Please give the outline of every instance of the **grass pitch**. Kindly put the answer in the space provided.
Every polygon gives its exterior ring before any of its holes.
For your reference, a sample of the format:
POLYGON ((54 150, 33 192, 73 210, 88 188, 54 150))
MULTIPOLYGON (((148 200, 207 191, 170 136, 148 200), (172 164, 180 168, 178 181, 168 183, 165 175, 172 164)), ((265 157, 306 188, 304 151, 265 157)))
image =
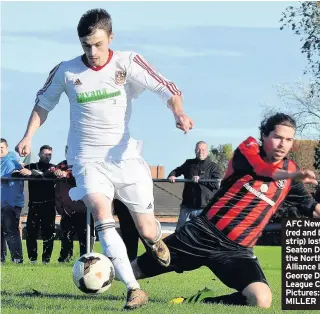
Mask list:
MULTIPOLYGON (((73 263, 60 265, 57 261, 61 244, 56 240, 51 263, 43 266, 41 262, 35 265, 30 264, 25 253, 25 263, 21 265, 16 265, 8 261, 1 266, 1 313, 5 314, 24 313, 61 313, 65 314, 74 313, 114 313, 123 312, 122 308, 125 302, 125 288, 123 284, 115 281, 110 290, 101 295, 93 296, 88 296, 82 293, 74 286, 71 271, 73 263)), ((273 292, 273 306, 267 310, 250 307, 198 304, 189 305, 189 304, 171 305, 167 304, 173 297, 182 296, 190 296, 206 287, 215 291, 217 295, 235 292, 224 286, 208 269, 204 268, 191 272, 186 272, 182 274, 171 273, 162 275, 155 278, 141 280, 141 286, 149 293, 150 303, 145 307, 134 311, 134 313, 170 314, 181 313, 185 314, 212 313, 244 314, 251 313, 297 313, 297 311, 281 311, 281 247, 256 247, 255 252, 259 259, 273 292)), ((75 257, 79 256, 78 244, 75 242, 75 257)), ((99 242, 95 247, 95 252, 101 252, 99 242)), ((299 313, 316 313, 313 311, 299 311, 299 313)), ((24 252, 26 253, 25 241, 24 244, 24 252)), ((39 253, 41 257, 41 248, 39 253)))

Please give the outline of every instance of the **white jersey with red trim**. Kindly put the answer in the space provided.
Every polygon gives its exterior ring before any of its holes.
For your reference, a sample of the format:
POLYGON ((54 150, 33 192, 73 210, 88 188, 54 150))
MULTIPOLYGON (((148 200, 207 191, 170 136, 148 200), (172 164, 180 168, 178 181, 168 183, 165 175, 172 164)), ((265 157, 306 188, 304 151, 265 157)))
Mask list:
POLYGON ((86 62, 84 56, 80 56, 72 60, 60 63, 51 71, 43 88, 37 93, 36 104, 48 111, 52 110, 59 101, 61 95, 64 91, 69 98, 70 108, 70 127, 68 137, 68 164, 79 164, 91 161, 100 161, 108 159, 123 160, 138 157, 137 142, 130 135, 128 125, 131 116, 132 106, 132 100, 138 97, 140 93, 146 89, 153 91, 160 96, 165 103, 174 95, 181 95, 181 91, 175 85, 156 70, 141 56, 134 52, 118 51, 110 51, 108 60, 105 65, 98 68, 92 68, 86 62))

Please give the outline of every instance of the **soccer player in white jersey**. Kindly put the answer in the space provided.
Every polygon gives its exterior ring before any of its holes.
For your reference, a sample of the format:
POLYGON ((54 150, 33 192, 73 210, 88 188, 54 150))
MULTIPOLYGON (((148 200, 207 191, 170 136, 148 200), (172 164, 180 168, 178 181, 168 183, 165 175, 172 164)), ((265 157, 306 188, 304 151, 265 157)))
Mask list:
POLYGON ((45 121, 49 112, 54 108, 63 92, 67 94, 70 104, 70 126, 68 138, 68 164, 73 165, 73 174, 76 179, 77 187, 70 191, 70 195, 73 200, 82 200, 92 212, 102 248, 105 255, 111 258, 115 268, 117 277, 126 285, 128 292, 125 308, 130 309, 146 304, 148 300, 147 294, 142 290, 134 276, 123 241, 116 231, 111 209, 111 204, 114 196, 124 202, 130 210, 140 235, 146 240, 154 257, 164 266, 170 265, 170 255, 168 249, 161 239, 161 226, 154 216, 153 184, 148 165, 141 157, 137 149, 137 142, 130 136, 128 125, 131 114, 131 102, 145 89, 152 91, 160 96, 172 111, 178 128, 187 133, 193 126, 193 122, 183 111, 181 93, 177 86, 158 72, 141 56, 135 52, 109 50, 109 46, 113 39, 111 16, 105 10, 97 9, 86 12, 80 19, 77 30, 84 54, 72 60, 60 63, 51 71, 43 88, 38 92, 35 105, 31 114, 25 135, 15 148, 22 157, 31 152, 31 140, 36 131, 45 121))

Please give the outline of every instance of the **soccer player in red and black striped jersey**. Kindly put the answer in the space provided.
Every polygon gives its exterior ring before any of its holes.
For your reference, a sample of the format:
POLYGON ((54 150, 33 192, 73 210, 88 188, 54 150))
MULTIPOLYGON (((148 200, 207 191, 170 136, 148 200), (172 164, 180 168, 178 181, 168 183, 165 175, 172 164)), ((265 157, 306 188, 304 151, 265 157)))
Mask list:
POLYGON ((299 170, 296 164, 285 157, 292 147, 296 129, 296 122, 288 115, 279 113, 264 120, 260 125, 261 145, 254 138, 250 137, 240 144, 235 151, 219 190, 205 208, 200 216, 189 221, 178 231, 168 237, 164 240, 171 252, 171 264, 169 268, 164 268, 155 263, 149 253, 145 253, 132 263, 137 278, 151 277, 171 271, 180 272, 193 270, 206 265, 227 286, 238 291, 230 295, 211 297, 209 302, 237 305, 254 305, 263 308, 271 307, 272 294, 257 258, 253 254, 252 248, 268 222, 283 201, 293 204, 306 216, 320 218, 320 206, 305 189, 304 183, 317 184, 315 173, 309 170, 299 170))

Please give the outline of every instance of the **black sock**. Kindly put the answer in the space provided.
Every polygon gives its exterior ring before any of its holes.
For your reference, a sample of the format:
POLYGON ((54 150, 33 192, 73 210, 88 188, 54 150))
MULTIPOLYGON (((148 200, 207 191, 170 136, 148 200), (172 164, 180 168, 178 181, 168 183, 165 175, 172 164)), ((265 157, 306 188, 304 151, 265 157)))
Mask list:
POLYGON ((208 297, 203 300, 202 299, 202 303, 222 303, 226 305, 248 305, 246 297, 240 292, 237 292, 232 294, 219 296, 217 297, 208 297))

